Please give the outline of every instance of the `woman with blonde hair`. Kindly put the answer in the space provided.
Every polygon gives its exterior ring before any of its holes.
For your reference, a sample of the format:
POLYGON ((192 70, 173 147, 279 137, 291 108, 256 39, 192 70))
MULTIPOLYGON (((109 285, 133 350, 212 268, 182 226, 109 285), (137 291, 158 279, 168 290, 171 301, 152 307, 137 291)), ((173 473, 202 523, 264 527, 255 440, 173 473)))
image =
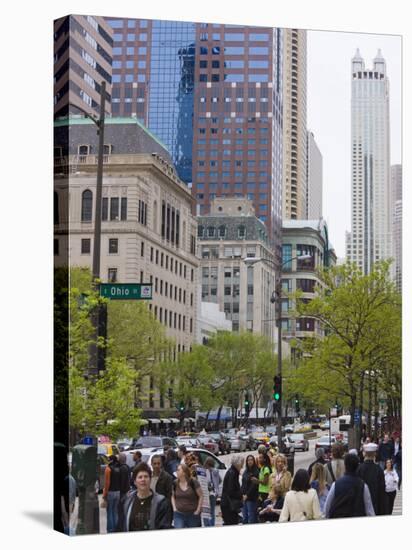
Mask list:
POLYGON ((340 443, 337 442, 332 445, 331 454, 332 452, 332 459, 323 466, 325 471, 326 481, 329 486, 338 479, 344 475, 345 469, 343 457, 344 453, 344 446, 340 443))
POLYGON ((291 484, 292 478, 291 473, 287 469, 287 457, 283 454, 277 454, 273 461, 273 472, 271 476, 269 481, 270 491, 272 493, 274 488, 276 487, 279 493, 283 496, 289 491, 291 484))
POLYGON ((326 499, 329 492, 329 487, 326 481, 326 477, 324 468, 322 464, 318 463, 313 466, 311 475, 310 480, 310 484, 311 488, 315 489, 317 493, 319 501, 320 510, 323 516, 325 507, 326 499))

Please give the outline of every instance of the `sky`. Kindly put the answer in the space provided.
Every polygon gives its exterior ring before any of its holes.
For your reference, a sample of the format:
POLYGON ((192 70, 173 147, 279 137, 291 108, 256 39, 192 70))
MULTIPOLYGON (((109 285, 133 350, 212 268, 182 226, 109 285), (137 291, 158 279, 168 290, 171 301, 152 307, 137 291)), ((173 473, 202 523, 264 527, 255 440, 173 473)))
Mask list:
POLYGON ((350 177, 351 163, 351 60, 358 47, 365 62, 366 70, 373 66, 373 60, 379 47, 385 60, 390 88, 391 164, 401 164, 401 37, 394 35, 383 35, 309 30, 307 34, 307 125, 314 135, 323 157, 323 217, 328 223, 330 239, 339 258, 345 257, 345 231, 351 229, 351 181, 350 177))

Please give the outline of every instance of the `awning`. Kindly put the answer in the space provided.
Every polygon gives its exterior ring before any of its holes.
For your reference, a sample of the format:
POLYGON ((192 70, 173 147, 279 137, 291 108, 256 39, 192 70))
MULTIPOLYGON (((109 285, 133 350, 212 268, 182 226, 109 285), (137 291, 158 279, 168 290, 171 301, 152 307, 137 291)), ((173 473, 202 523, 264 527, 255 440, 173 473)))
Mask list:
POLYGON ((160 423, 160 419, 154 418, 149 418, 148 421, 154 424, 160 423))
POLYGON ((165 418, 161 418, 160 420, 162 423, 166 423, 166 424, 170 423, 170 420, 165 418))
POLYGON ((178 423, 180 422, 179 419, 175 418, 170 418, 170 422, 173 423, 178 423))

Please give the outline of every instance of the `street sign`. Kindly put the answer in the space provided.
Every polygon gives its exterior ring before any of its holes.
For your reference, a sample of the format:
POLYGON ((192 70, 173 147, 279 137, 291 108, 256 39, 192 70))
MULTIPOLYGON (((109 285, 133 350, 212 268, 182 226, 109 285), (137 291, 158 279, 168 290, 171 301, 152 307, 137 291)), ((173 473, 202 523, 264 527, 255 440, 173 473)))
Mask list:
POLYGON ((152 284, 134 283, 127 284, 115 283, 100 284, 100 296, 114 300, 148 300, 152 299, 152 284))
POLYGON ((356 424, 360 424, 360 411, 357 409, 355 409, 354 414, 354 423, 356 424))

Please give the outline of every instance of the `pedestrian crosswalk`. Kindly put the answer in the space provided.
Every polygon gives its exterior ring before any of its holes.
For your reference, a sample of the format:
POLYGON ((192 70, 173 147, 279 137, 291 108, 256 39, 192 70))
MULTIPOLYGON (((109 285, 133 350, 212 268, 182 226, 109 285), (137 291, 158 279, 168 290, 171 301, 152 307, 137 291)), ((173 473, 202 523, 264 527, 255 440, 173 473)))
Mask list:
POLYGON ((394 506, 392 515, 402 515, 402 489, 398 491, 397 492, 396 497, 394 502, 394 506))

